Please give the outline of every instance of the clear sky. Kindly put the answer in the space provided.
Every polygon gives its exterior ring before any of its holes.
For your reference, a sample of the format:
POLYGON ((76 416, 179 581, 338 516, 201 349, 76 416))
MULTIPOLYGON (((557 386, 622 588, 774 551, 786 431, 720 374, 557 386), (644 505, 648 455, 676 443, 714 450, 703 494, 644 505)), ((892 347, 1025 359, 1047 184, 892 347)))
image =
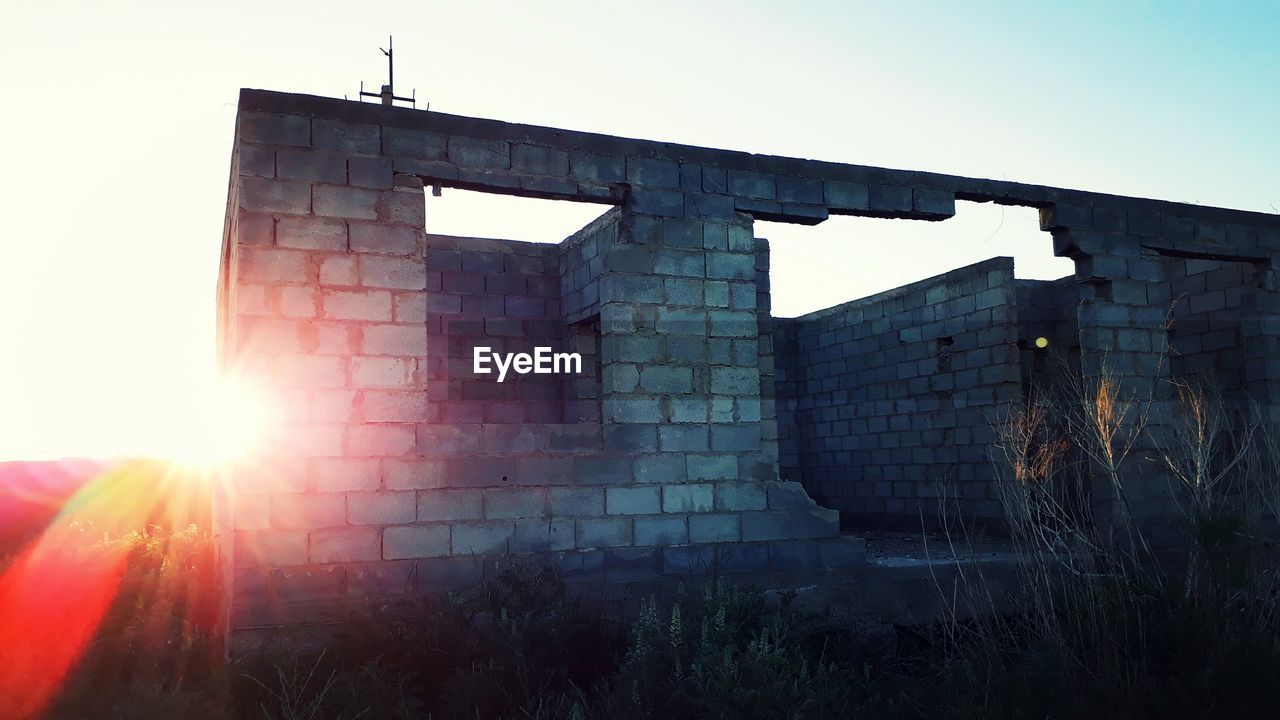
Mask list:
MULTIPOLYGON (((1031 182, 1280 213, 1280 3, 778 2, 352 2, 46 2, 9 4, 0 33, 5 168, 0 173, 0 459, 159 452, 197 431, 213 368, 215 284, 237 90, 250 87, 341 97, 384 81, 386 63, 377 48, 395 33, 397 87, 445 112, 768 153, 1031 182)), ((1031 210, 962 204, 956 219, 937 224, 837 218, 814 228, 759 223, 758 233, 773 240, 775 311, 796 315, 998 255, 1015 255, 1023 277, 1058 277, 1071 265, 1053 257, 1031 210)), ((428 203, 429 231, 552 241, 570 233, 602 208, 493 198, 450 191, 428 203)))

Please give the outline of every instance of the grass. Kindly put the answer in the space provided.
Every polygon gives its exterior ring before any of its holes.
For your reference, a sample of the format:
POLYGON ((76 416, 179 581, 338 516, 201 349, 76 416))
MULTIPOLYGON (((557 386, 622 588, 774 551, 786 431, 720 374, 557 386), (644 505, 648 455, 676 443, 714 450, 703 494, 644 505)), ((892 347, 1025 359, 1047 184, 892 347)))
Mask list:
POLYGON ((803 611, 787 596, 772 599, 752 589, 716 584, 666 602, 640 598, 638 612, 623 618, 602 607, 580 603, 551 570, 519 565, 467 592, 422 598, 411 614, 390 616, 373 607, 356 615, 324 649, 282 646, 229 664, 221 663, 209 631, 210 538, 195 529, 141 532, 105 539, 88 529, 72 538, 79 563, 102 556, 127 557, 120 591, 83 657, 46 710, 46 717, 319 719, 474 718, 1138 718, 1273 717, 1280 704, 1280 590, 1273 539, 1280 515, 1280 439, 1254 414, 1230 411, 1211 388, 1191 383, 1175 385, 1165 406, 1143 401, 1106 374, 1039 392, 997 426, 998 489, 1021 566, 1020 587, 1009 610, 972 617, 957 609, 993 603, 975 567, 955 601, 957 610, 925 628, 878 628, 857 617, 803 611), (1145 510, 1153 496, 1167 497, 1174 536, 1151 537, 1145 510))

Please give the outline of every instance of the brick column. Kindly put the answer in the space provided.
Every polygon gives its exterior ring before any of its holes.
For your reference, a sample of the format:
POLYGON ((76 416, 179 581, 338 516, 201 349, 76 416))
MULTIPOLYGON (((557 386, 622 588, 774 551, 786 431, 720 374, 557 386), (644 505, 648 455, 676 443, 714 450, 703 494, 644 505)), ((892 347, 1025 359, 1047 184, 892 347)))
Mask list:
POLYGON ((240 120, 232 243, 231 367, 272 391, 279 424, 259 463, 259 472, 239 475, 233 500, 235 602, 247 615, 239 624, 278 621, 272 610, 286 603, 322 603, 360 595, 372 586, 403 585, 411 580, 410 566, 383 557, 383 526, 413 520, 415 484, 402 482, 415 451, 415 424, 423 419, 427 402, 419 378, 426 352, 425 273, 421 260, 424 213, 421 180, 393 174, 390 161, 378 157, 378 128, 296 117, 245 113, 240 120))
POLYGON ((1263 419, 1273 424, 1280 423, 1280 293, 1277 284, 1277 272, 1280 268, 1280 256, 1273 256, 1269 262, 1256 264, 1254 275, 1255 287, 1242 298, 1241 338, 1245 355, 1245 383, 1250 399, 1258 404, 1263 419))
MULTIPOLYGON (((1134 413, 1149 412, 1146 432, 1157 432, 1167 413, 1169 366, 1167 356, 1167 308, 1170 298, 1159 260, 1142 252, 1142 239, 1160 234, 1160 219, 1105 206, 1081 207, 1060 203, 1041 211, 1041 227, 1052 232, 1056 254, 1074 259, 1082 296, 1078 311, 1082 376, 1088 381, 1095 380, 1105 368, 1116 381, 1121 398, 1135 402, 1134 413)), ((1136 446, 1123 467, 1129 509, 1137 522, 1152 528, 1170 519, 1171 511, 1167 476, 1147 460, 1149 444, 1136 446)), ((1123 516, 1123 510, 1109 483, 1100 479, 1092 485, 1096 521, 1105 524, 1117 523, 1123 516)))

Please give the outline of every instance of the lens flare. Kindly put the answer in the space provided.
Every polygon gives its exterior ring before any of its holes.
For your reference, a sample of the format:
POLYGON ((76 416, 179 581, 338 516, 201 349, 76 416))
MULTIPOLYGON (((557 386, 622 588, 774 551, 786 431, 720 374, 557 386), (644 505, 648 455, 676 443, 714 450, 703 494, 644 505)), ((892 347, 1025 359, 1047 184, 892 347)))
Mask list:
POLYGON ((246 382, 233 379, 223 379, 211 384, 198 395, 197 402, 187 423, 188 429, 179 436, 170 436, 170 447, 158 449, 158 453, 181 465, 203 468, 208 468, 245 459, 262 447, 272 421, 269 406, 263 399, 262 394, 246 382))

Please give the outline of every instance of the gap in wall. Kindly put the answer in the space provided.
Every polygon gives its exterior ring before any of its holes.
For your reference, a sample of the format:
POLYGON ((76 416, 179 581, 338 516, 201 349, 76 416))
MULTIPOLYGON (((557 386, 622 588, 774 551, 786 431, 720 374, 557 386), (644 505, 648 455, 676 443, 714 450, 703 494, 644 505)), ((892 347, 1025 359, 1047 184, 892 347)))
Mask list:
POLYGON ((1029 207, 958 201, 955 217, 937 222, 835 216, 813 227, 757 220, 754 235, 770 240, 773 314, 778 317, 793 317, 872 295, 998 256, 1015 257, 1016 278, 1050 280, 1071 275, 1075 269, 1070 259, 1053 257, 1051 235, 1040 230, 1037 210, 1029 207))
POLYGON ((445 187, 437 197, 426 187, 426 260, 428 293, 433 295, 426 317, 429 349, 428 393, 434 397, 437 422, 509 424, 599 422, 600 413, 600 383, 598 297, 599 233, 617 229, 606 221, 604 231, 596 220, 614 208, 610 205, 521 197, 445 187), (534 374, 500 383, 489 373, 475 373, 475 351, 481 347, 495 354, 531 354, 541 347, 557 353, 579 353, 580 371, 570 374, 534 374))
POLYGON ((610 205, 514 196, 444 187, 440 197, 434 196, 430 187, 426 187, 426 232, 434 234, 514 240, 544 243, 558 243, 610 209, 610 205))

